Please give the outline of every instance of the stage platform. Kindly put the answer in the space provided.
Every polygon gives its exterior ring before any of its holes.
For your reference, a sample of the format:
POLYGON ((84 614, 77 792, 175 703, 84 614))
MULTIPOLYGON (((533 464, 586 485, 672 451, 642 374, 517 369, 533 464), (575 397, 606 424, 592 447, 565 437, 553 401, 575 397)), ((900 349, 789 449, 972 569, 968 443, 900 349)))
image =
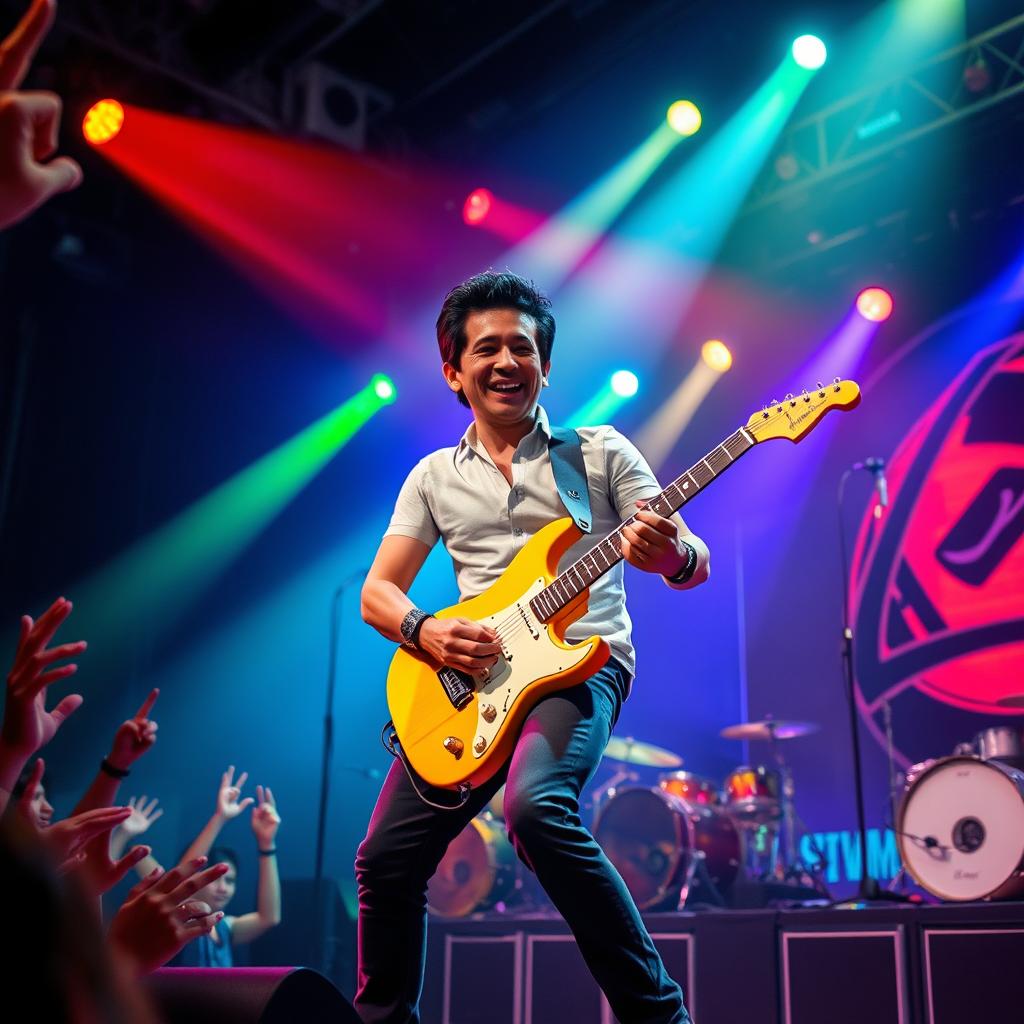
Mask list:
MULTIPOLYGON (((645 919, 669 971, 683 987, 696 1024, 1000 1024, 1024 1021, 1024 902, 1011 903, 776 910, 725 910, 650 914, 645 919)), ((422 1006, 423 1024, 612 1024, 616 1020, 589 975, 570 933, 559 918, 544 915, 514 916, 507 914, 452 920, 431 918, 426 981, 422 1006)))

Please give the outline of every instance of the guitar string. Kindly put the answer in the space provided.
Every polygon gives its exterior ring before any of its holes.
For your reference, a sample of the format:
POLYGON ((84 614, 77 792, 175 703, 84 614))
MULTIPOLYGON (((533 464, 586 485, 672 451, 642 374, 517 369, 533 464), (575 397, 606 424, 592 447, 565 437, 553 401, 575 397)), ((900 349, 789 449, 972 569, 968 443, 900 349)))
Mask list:
MULTIPOLYGON (((727 446, 733 441, 742 438, 741 430, 756 435, 756 432, 766 424, 781 418, 784 414, 773 409, 765 419, 755 425, 748 424, 738 430, 677 478, 647 504, 652 504, 663 497, 672 488, 682 492, 678 482, 688 476, 697 487, 696 494, 711 482, 738 457, 732 455, 727 446), (704 473, 700 467, 701 462, 705 463, 711 471, 711 476, 705 481, 701 482, 698 477, 704 473)), ((551 591, 558 606, 556 612, 568 604, 552 588, 562 580, 562 588, 576 591, 570 601, 583 591, 576 589, 576 584, 571 581, 569 574, 574 571, 581 581, 583 577, 577 566, 582 564, 589 574, 590 570, 584 562, 590 556, 596 568, 596 549, 609 542, 616 548, 615 540, 620 539, 623 528, 636 522, 635 513, 564 570, 540 592, 551 591)), ((508 616, 492 627, 501 640, 503 631, 516 626, 516 631, 527 623, 516 623, 519 618, 516 612, 510 612, 508 616)), ((747 445, 739 454, 744 454, 752 445, 747 445)), ((616 561, 624 557, 620 551, 616 561)), ((689 494, 687 500, 694 496, 689 494)), ((514 635, 510 632, 504 635, 514 635)), ((605 571, 613 566, 609 565, 605 571)))

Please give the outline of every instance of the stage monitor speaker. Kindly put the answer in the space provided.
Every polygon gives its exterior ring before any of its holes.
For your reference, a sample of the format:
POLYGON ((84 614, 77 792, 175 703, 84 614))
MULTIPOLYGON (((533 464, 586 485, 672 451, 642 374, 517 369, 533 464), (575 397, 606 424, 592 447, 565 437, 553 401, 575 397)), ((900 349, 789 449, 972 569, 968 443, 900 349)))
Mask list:
POLYGON ((905 973, 903 928, 894 929, 827 931, 782 931, 781 936, 782 982, 782 1024, 865 1024, 910 1024, 906 1002, 908 989, 905 973))
POLYGON ((162 1019, 169 1024, 296 1024, 359 1024, 359 1018, 349 1002, 328 979, 308 968, 163 968, 146 979, 146 987, 156 1004, 162 1019))
POLYGON ((1019 968, 1024 961, 1024 929, 1018 927, 975 929, 924 929, 923 934, 923 951, 927 1013, 926 1024, 950 1024, 968 1021, 988 1022, 1021 1020, 1023 1015, 1019 968))
POLYGON ((277 966, 300 965, 310 967, 326 976, 344 993, 351 998, 355 990, 355 923, 349 916, 336 879, 323 879, 323 911, 318 913, 314 879, 285 879, 282 883, 282 922, 242 950, 248 963, 255 966, 277 966))

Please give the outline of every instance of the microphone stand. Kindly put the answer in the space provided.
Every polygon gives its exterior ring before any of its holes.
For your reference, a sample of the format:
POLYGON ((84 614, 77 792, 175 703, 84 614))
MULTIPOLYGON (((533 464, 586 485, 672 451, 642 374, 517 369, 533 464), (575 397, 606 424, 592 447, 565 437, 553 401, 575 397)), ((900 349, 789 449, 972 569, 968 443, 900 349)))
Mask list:
POLYGON ((859 719, 856 701, 854 662, 854 634, 850 620, 849 593, 850 576, 845 527, 842 511, 846 483, 856 468, 868 468, 858 463, 856 467, 845 469, 840 479, 837 495, 837 506, 842 569, 841 581, 843 589, 842 667, 849 714, 849 723, 853 761, 857 822, 862 871, 856 899, 863 901, 889 901, 906 902, 908 897, 883 889, 875 878, 869 874, 861 758, 859 738, 859 719))
POLYGON ((344 595, 355 584, 365 577, 367 570, 359 570, 341 583, 332 594, 329 633, 329 659, 323 731, 322 756, 314 877, 314 896, 319 925, 317 929, 314 947, 317 966, 326 976, 331 977, 329 965, 325 963, 326 952, 324 948, 325 914, 323 886, 323 867, 330 778, 330 766, 333 753, 333 709, 337 667, 341 612, 344 595))

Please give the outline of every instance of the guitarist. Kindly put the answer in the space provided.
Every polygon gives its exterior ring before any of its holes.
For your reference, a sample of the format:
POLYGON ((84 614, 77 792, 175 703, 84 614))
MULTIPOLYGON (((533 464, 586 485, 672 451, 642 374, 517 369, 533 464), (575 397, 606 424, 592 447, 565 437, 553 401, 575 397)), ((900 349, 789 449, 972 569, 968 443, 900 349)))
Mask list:
MULTIPOLYGON (((581 952, 619 1020, 627 1024, 690 1024, 680 988, 668 975, 626 887, 580 818, 578 798, 595 772, 632 681, 634 661, 620 562, 591 587, 588 612, 567 629, 567 641, 602 635, 612 648, 607 664, 584 683, 545 696, 530 710, 510 762, 455 811, 437 809, 422 800, 398 760, 387 776, 356 860, 359 902, 359 967, 356 1006, 365 1024, 418 1022, 426 936, 426 887, 449 844, 507 780, 504 816, 517 854, 532 869, 573 932, 581 952)), ((462 600, 490 587, 533 533, 566 513, 554 483, 549 450, 549 423, 537 400, 548 379, 555 326, 548 299, 518 275, 488 271, 457 286, 446 297, 436 325, 446 383, 474 418, 458 445, 429 454, 409 474, 362 591, 362 617, 387 638, 424 651, 440 662, 470 674, 495 665, 501 649, 492 630, 467 619, 433 617, 414 606, 406 594, 434 544, 441 538, 452 557, 462 600)), ((596 538, 609 532, 662 489, 639 451, 612 427, 580 429, 596 538)), ((667 520, 645 509, 623 534, 623 558, 641 571, 662 575, 673 589, 689 589, 709 578, 709 550, 676 515, 667 520)), ((562 560, 566 565, 590 547, 595 538, 585 536, 562 560)), ((430 792, 438 801, 452 794, 430 792)))

